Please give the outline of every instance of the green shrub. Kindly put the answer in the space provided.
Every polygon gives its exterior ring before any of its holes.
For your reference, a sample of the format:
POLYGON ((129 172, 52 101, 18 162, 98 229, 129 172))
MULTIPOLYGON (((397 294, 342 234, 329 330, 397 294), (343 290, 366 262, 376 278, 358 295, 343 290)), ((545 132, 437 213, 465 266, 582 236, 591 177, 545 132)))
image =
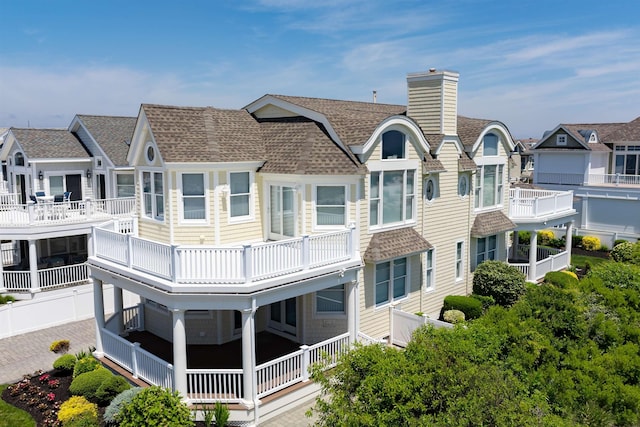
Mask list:
POLYGON ((60 422, 65 426, 71 421, 86 414, 95 419, 95 425, 97 425, 98 418, 97 417, 97 405, 88 401, 85 397, 79 396, 73 396, 61 404, 57 417, 60 422))
POLYGON ((87 350, 80 350, 79 352, 75 353, 75 355, 78 360, 83 359, 89 357, 91 357, 93 352, 96 348, 94 346, 90 346, 87 350))
POLYGON ((559 272, 548 272, 544 277, 544 282, 564 289, 573 288, 578 285, 578 279, 572 276, 566 272, 561 271, 559 272))
POLYGON ((144 389, 134 397, 128 405, 122 407, 118 419, 120 427, 133 427, 144 426, 148 427, 161 426, 189 426, 193 425, 190 411, 186 404, 182 402, 179 393, 155 386, 144 389))
POLYGON ((556 248, 562 248, 566 245, 566 241, 564 237, 560 238, 553 238, 549 240, 548 245, 549 246, 556 248))
POLYGON ((446 322, 454 324, 458 323, 466 321, 465 320, 465 315, 462 311, 458 310, 446 310, 443 314, 443 320, 446 322))
POLYGON ((632 258, 633 248, 634 246, 631 242, 624 241, 615 245, 611 251, 609 255, 614 261, 619 262, 630 262, 632 258))
POLYGON ((69 388, 72 395, 78 395, 83 396, 89 400, 93 401, 97 401, 96 393, 102 384, 104 382, 108 379, 113 376, 112 372, 105 368, 101 367, 92 371, 83 373, 74 378, 69 388))
POLYGON ((92 356, 88 356, 77 360, 74 368, 73 377, 75 378, 81 374, 92 371, 101 366, 100 362, 92 356))
POLYGON ((473 298, 481 302, 483 312, 490 308, 491 306, 495 305, 495 300, 493 297, 489 296, 474 294, 470 294, 471 298, 473 298))
POLYGON ((507 264, 501 261, 488 260, 480 264, 475 270, 473 280, 473 292, 480 295, 490 296, 494 298, 497 304, 503 306, 510 306, 515 303, 526 290, 525 277, 518 269, 507 264))
POLYGON ((8 302, 13 302, 17 300, 13 297, 14 296, 9 295, 0 295, 0 305, 5 304, 8 302))
POLYGON ((537 237, 537 243, 541 245, 549 245, 550 241, 555 238, 555 234, 550 230, 542 230, 538 232, 537 237))
POLYGON ((575 235, 573 236, 572 237, 572 247, 577 248, 583 247, 582 246, 582 244, 583 236, 579 235, 575 235))
POLYGON ((117 425, 118 421, 119 414, 122 408, 130 403, 133 398, 144 389, 140 387, 133 387, 118 394, 110 403, 105 409, 103 418, 106 424, 111 425, 117 425))
MULTIPOLYGON (((614 247, 621 243, 628 242, 627 240, 623 239, 616 239, 614 242, 614 247)), ((631 243, 630 241, 629 243, 631 243)))
POLYGON ((77 360, 75 356, 71 354, 64 354, 56 359, 53 364, 53 368, 60 371, 67 373, 71 373, 74 369, 77 360))
POLYGON ((113 376, 105 380, 100 386, 97 390, 95 395, 98 403, 103 406, 109 404, 113 398, 122 392, 132 387, 130 385, 124 377, 117 375, 113 375, 113 376))
POLYGON ((99 417, 89 413, 83 413, 72 419, 66 423, 63 424, 63 427, 100 427, 99 417))
POLYGON ((229 415, 229 410, 227 406, 218 401, 215 403, 214 412, 215 422, 216 420, 216 426, 221 427, 226 426, 228 421, 229 415))
POLYGON ((601 247, 601 243, 599 238, 594 236, 585 236, 582 240, 582 246, 585 250, 590 251, 596 251, 600 249, 601 247))
POLYGON ((57 340, 53 342, 52 342, 49 348, 49 350, 53 352, 54 353, 66 353, 68 350, 70 345, 70 341, 68 340, 57 340))
POLYGON ((481 316, 483 311, 482 302, 475 298, 471 297, 454 295, 451 295, 444 298, 443 311, 454 310, 458 310, 464 313, 466 320, 470 320, 475 319, 481 316))
POLYGON ((531 235, 530 231, 519 231, 518 234, 518 238, 519 244, 526 245, 530 244, 530 239, 531 235))

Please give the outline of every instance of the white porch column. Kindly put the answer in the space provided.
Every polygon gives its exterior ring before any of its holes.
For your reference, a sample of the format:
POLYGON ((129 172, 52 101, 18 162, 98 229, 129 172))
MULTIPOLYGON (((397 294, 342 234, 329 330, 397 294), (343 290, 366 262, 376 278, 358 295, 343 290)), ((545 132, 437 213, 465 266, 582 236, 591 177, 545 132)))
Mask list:
POLYGON ((531 233, 530 241, 529 260, 529 270, 528 281, 536 283, 536 274, 537 252, 537 237, 538 231, 534 229, 531 233))
POLYGON ((30 293, 36 293, 41 291, 39 282, 38 277, 38 265, 36 244, 36 240, 28 240, 29 254, 29 260, 30 282, 30 293))
POLYGON ((96 348, 95 353, 97 357, 102 357, 104 354, 102 339, 102 331, 105 326, 104 308, 103 291, 103 281, 96 279, 92 279, 93 281, 94 314, 95 319, 96 339, 96 348))
POLYGON ((565 224, 566 228, 565 243, 565 250, 567 251, 568 257, 568 263, 567 267, 571 264, 572 242, 572 237, 574 221, 570 221, 565 224))
POLYGON ((250 408, 254 408, 254 403, 257 399, 255 384, 255 371, 256 367, 254 325, 255 308, 242 310, 241 314, 242 332, 242 357, 243 379, 243 394, 242 398, 243 404, 250 408))
POLYGON ((114 309, 116 317, 117 325, 117 331, 118 335, 122 335, 124 331, 124 327, 123 304, 123 289, 114 285, 114 309))
POLYGON ((187 375, 186 377, 187 361, 186 335, 185 324, 185 309, 172 309, 173 331, 173 356, 174 378, 174 390, 179 392, 183 401, 187 400, 187 375))
POLYGON ((358 289, 357 284, 359 283, 356 281, 352 281, 345 284, 346 288, 346 296, 347 302, 346 306, 347 314, 347 323, 349 335, 349 344, 352 345, 357 341, 357 337, 358 329, 356 321, 356 314, 357 310, 356 301, 356 297, 358 289))
POLYGON ((0 256, 0 293, 7 291, 4 285, 4 281, 3 262, 1 257, 1 253, 0 256))

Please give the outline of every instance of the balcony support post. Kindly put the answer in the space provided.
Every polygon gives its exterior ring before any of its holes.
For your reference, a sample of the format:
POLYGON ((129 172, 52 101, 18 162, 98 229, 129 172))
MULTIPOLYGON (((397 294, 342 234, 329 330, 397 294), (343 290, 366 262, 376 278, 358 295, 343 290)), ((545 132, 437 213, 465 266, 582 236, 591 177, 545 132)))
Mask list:
POLYGON ((36 240, 28 240, 29 254, 29 261, 30 283, 30 293, 37 293, 41 291, 40 286, 38 274, 38 265, 36 244, 36 240))
POLYGON ((3 262, 1 258, 0 260, 0 293, 4 293, 7 290, 4 285, 4 281, 3 262))
POLYGON ((248 408, 253 408, 257 400, 256 379, 255 335, 254 332, 255 328, 254 317, 257 307, 242 310, 241 314, 242 334, 242 357, 243 379, 243 391, 242 402, 248 408))
POLYGON ((96 333, 96 349, 94 354, 98 357, 102 357, 104 354, 102 339, 102 332, 105 326, 103 291, 103 284, 102 280, 97 279, 89 279, 93 281, 94 314, 96 333))
POLYGON ((352 345, 356 343, 358 330, 356 317, 357 313, 357 306, 358 284, 357 280, 356 280, 345 283, 347 294, 347 308, 346 306, 347 314, 347 322, 349 337, 349 344, 352 345))
POLYGON ((187 352, 185 322, 185 309, 179 308, 174 308, 170 311, 172 312, 173 330, 173 351, 174 383, 174 390, 179 392, 183 401, 188 401, 187 390, 187 376, 186 372, 187 366, 187 352))
POLYGON ((536 283, 536 275, 537 253, 537 239, 538 231, 534 229, 531 233, 530 241, 529 260, 529 274, 528 281, 531 282, 536 283))
POLYGON ((123 292, 122 288, 114 285, 113 292, 114 292, 113 296, 114 300, 114 308, 117 325, 117 332, 120 337, 124 332, 124 327, 123 304, 123 292))
POLYGON ((572 237, 574 221, 572 220, 564 224, 566 225, 565 246, 565 250, 567 253, 567 260, 568 258, 567 265, 568 268, 571 263, 572 243, 572 237))

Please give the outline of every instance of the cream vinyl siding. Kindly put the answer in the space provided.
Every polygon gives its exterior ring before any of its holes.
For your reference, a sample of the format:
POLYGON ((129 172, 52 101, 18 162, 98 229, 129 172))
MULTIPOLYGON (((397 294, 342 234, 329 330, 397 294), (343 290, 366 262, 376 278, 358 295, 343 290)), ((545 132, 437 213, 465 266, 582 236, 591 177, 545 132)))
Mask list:
POLYGON ((458 85, 457 82, 453 82, 448 80, 443 80, 443 87, 444 94, 443 105, 443 134, 457 134, 457 89, 458 85))
POLYGON ((215 227, 212 226, 213 220, 213 209, 212 211, 214 197, 213 184, 213 174, 209 172, 196 171, 192 172, 185 171, 171 173, 172 180, 171 201, 171 221, 173 222, 174 244, 195 245, 200 244, 213 245, 215 240, 215 227), (206 218, 208 218, 208 223, 202 224, 194 224, 186 222, 181 219, 182 203, 182 191, 180 187, 180 181, 178 176, 182 173, 203 173, 205 181, 205 201, 206 218))
POLYGON ((282 108, 270 104, 261 108, 253 113, 257 118, 272 118, 291 117, 295 117, 300 114, 293 113, 282 108))
MULTIPOLYGON (((253 219, 249 219, 237 222, 229 222, 230 217, 229 210, 229 194, 218 190, 217 209, 219 213, 219 219, 218 223, 220 238, 217 244, 224 245, 262 242, 264 239, 262 228, 262 195, 260 191, 262 187, 262 181, 258 173, 254 175, 254 181, 251 185, 252 199, 252 209, 253 219)), ((218 186, 228 185, 228 171, 217 171, 218 186)), ((215 221, 212 225, 215 227, 215 221)))
MULTIPOLYGON (((139 237, 163 243, 170 243, 169 223, 167 218, 167 214, 169 211, 167 207, 167 199, 165 196, 165 223, 147 218, 142 215, 142 211, 143 207, 140 180, 140 171, 135 171, 135 195, 137 203, 137 214, 139 219, 138 223, 139 237)), ((166 189, 167 181, 167 177, 165 172, 164 183, 166 189)))
MULTIPOLYGON (((458 194, 458 153, 453 143, 445 143, 439 153, 438 157, 447 171, 439 174, 439 196, 430 203, 423 202, 424 210, 424 218, 419 218, 423 237, 436 248, 434 264, 435 269, 434 290, 422 294, 423 301, 422 312, 432 317, 438 317, 444 298, 448 295, 465 295, 471 292, 471 279, 469 274, 468 253, 464 254, 464 280, 456 284, 455 277, 456 241, 464 241, 464 251, 468 252, 469 244, 469 234, 473 219, 470 215, 472 208, 472 198, 469 194, 462 199, 458 194)), ((471 183, 471 173, 468 174, 471 183)), ((421 273, 424 274, 424 266, 421 273)))
POLYGON ((408 106, 407 115, 417 121, 421 126, 425 133, 441 133, 441 104, 442 94, 441 81, 437 80, 422 81, 410 82, 408 86, 408 106))
POLYGON ((315 299, 314 294, 306 294, 298 299, 298 312, 302 311, 302 316, 298 317, 304 326, 303 339, 305 343, 310 344, 317 343, 343 333, 347 332, 347 320, 346 315, 341 316, 315 316, 315 299))

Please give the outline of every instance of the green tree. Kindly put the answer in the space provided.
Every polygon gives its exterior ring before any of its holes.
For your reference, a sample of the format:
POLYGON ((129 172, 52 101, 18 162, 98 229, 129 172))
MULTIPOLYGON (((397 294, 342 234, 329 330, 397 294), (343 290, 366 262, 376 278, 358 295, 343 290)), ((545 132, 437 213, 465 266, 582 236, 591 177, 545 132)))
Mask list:
POLYGON ((475 270, 473 280, 473 292, 478 295, 489 296, 493 297, 496 303, 503 306, 511 306, 523 295, 526 289, 526 285, 525 276, 516 268, 511 266, 504 262, 489 260, 480 264, 475 270))

